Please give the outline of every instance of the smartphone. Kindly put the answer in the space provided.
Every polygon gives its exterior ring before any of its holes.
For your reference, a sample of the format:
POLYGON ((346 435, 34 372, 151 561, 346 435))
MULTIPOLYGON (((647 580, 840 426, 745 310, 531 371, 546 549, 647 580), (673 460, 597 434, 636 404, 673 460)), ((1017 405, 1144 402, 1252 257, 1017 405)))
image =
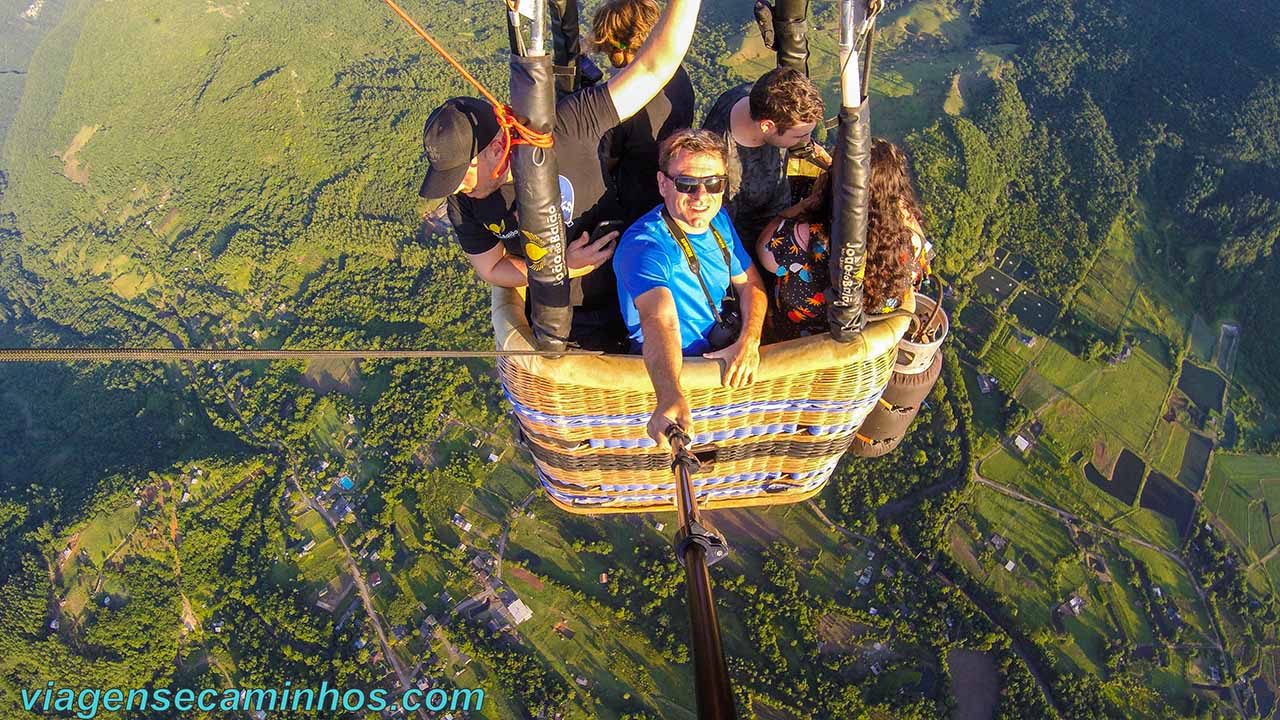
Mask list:
POLYGON ((616 220, 604 221, 597 225, 590 235, 590 242, 593 243, 603 236, 615 231, 622 232, 626 227, 624 222, 616 220))

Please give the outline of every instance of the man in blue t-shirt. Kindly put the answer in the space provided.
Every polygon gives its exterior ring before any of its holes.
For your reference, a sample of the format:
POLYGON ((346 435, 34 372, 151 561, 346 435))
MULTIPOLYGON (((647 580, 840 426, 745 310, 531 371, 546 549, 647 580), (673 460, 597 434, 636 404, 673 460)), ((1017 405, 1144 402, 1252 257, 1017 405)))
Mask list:
POLYGON ((703 130, 680 130, 660 144, 657 183, 664 203, 642 217, 623 234, 613 259, 622 313, 634 345, 640 348, 657 397, 657 406, 647 425, 647 433, 661 446, 666 446, 666 428, 677 423, 685 432, 693 433, 690 408, 679 382, 683 356, 700 355, 725 362, 722 385, 739 388, 752 383, 759 360, 759 343, 767 303, 761 279, 722 206, 726 177, 726 149, 722 136, 703 130), (711 346, 712 330, 724 315, 721 304, 731 284, 739 301, 742 323, 736 339, 722 349, 711 346))

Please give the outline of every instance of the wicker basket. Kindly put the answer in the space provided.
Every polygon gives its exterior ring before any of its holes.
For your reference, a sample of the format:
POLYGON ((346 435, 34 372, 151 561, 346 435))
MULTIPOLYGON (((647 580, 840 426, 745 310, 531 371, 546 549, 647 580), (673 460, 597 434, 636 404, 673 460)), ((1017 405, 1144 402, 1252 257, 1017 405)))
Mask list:
MULTIPOLYGON (((721 365, 703 358, 685 358, 681 380, 692 409, 696 432, 692 449, 704 463, 692 479, 700 506, 708 509, 789 503, 805 500, 820 491, 889 380, 901 338, 910 318, 897 317, 870 325, 860 340, 842 345, 822 335, 762 347, 756 383, 744 389, 721 388, 721 365)), ((503 357, 498 364, 500 379, 529 446, 542 484, 551 500, 566 511, 589 514, 672 510, 676 499, 669 453, 657 449, 644 430, 657 399, 640 356, 603 355, 552 359, 535 356, 503 357)), ((492 314, 498 349, 533 350, 532 334, 525 319, 523 291, 494 288, 492 314)), ((907 297, 903 308, 914 309, 914 298, 907 297)))

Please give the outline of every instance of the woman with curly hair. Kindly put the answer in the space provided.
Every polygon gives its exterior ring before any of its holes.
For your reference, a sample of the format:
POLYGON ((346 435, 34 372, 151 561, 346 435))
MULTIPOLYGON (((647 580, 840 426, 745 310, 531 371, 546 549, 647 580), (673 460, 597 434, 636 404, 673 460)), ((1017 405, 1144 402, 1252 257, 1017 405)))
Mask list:
MULTIPOLYGON (((829 231, 832 215, 832 191, 828 173, 820 175, 808 197, 783 213, 766 227, 757 242, 761 265, 777 278, 774 284, 774 300, 769 327, 773 342, 827 331, 825 291, 831 287, 828 261, 830 245, 829 231)), ((890 142, 877 138, 872 142, 868 225, 864 287, 864 307, 874 314, 895 309, 910 286, 925 271, 925 244, 919 206, 910 178, 906 155, 890 142)))

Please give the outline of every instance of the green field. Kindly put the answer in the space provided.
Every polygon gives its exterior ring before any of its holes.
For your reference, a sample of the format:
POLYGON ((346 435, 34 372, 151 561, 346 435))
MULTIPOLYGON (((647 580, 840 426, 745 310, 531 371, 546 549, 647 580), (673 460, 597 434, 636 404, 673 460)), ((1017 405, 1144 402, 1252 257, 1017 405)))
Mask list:
POLYGON ((1126 638, 1134 644, 1147 644, 1152 642, 1154 638, 1151 625, 1151 620, 1142 609, 1138 595, 1138 591, 1131 586, 1129 576, 1119 562, 1108 561, 1108 568, 1113 579, 1113 583, 1100 583, 1099 587, 1105 595, 1110 608, 1117 618, 1126 638))
POLYGON ((1191 579, 1184 570, 1164 555, 1139 546, 1134 546, 1127 549, 1147 566, 1152 584, 1162 588, 1166 594, 1172 592, 1177 607, 1183 619, 1190 628, 1203 635, 1211 632, 1209 622, 1191 579))
POLYGON ((1172 380, 1172 371, 1164 366, 1149 351, 1145 345, 1138 345, 1127 361, 1113 367, 1104 366, 1072 390, 1072 395, 1102 423, 1112 430, 1137 453, 1145 449, 1152 430, 1163 411, 1164 401, 1172 380))
MULTIPOLYGON (((574 678, 579 675, 587 678, 591 686, 590 694, 579 694, 579 702, 589 717, 610 718, 617 717, 607 707, 625 707, 624 694, 630 693, 651 706, 658 706, 663 698, 692 697, 692 675, 683 668, 667 662, 651 644, 624 624, 617 621, 611 611, 593 602, 581 602, 559 585, 545 584, 540 588, 513 575, 509 580, 511 586, 533 611, 534 617, 520 626, 520 634, 570 686, 576 688, 574 678), (565 639, 553 629, 563 619, 574 634, 573 639, 565 639)), ((682 713, 672 714, 668 706, 663 705, 664 717, 693 720, 694 714, 691 708, 682 713)))
MULTIPOLYGON (((1024 461, 1006 448, 1002 448, 980 464, 979 472, 988 479, 1009 486, 1052 505, 1075 513, 1089 520, 1106 523, 1161 547, 1175 549, 1181 544, 1181 537, 1170 520, 1152 511, 1129 507, 1085 479, 1078 465, 1068 476, 1056 470, 1047 473, 1042 470, 1033 471, 1024 461)), ((1057 459, 1042 444, 1032 450, 1032 457, 1040 462, 1042 468, 1056 463, 1057 459)))
POLYGON ((997 564, 983 568, 986 574, 983 582, 1018 608, 1018 619, 1029 627, 1039 627, 1048 624, 1053 605, 1060 601, 1052 570, 1060 560, 1065 560, 1065 566, 1076 564, 1075 551, 1063 526, 1042 510, 1027 506, 988 488, 977 486, 972 491, 972 507, 977 528, 984 541, 996 532, 1008 539, 1009 544, 997 564), (1006 560, 1013 560, 1017 563, 1014 572, 1006 571, 1002 565, 1006 560), (1037 564, 1033 570, 1024 561, 1024 554, 1037 564))
POLYGON ((1162 421, 1158 423, 1147 451, 1147 457, 1155 469, 1171 478, 1177 478, 1190 434, 1189 430, 1179 423, 1168 423, 1162 421))
POLYGON ((1280 458, 1251 455, 1230 455, 1215 452, 1208 481, 1203 492, 1205 505, 1219 517, 1229 530, 1235 542, 1255 560, 1266 554, 1275 545, 1274 534, 1278 529, 1270 524, 1273 508, 1280 509, 1280 458))
POLYGON ((1113 459, 1119 452, 1119 444, 1106 429, 1101 426, 1095 417, 1071 398, 1063 397, 1038 414, 1045 428, 1044 432, 1055 439, 1057 445, 1063 448, 1067 453, 1082 452, 1087 460, 1091 456, 1094 443, 1101 442, 1108 447, 1117 446, 1111 456, 1113 459))
POLYGON ((975 423, 974 452, 978 455, 984 453, 999 440, 997 430, 1000 425, 1001 413, 1003 408, 1002 401, 1003 395, 999 388, 987 395, 983 395, 977 381, 977 370, 966 364, 963 368, 963 376, 972 407, 975 423))
POLYGON ((345 454, 344 437, 350 429, 340 415, 335 405, 329 399, 320 399, 319 404, 319 412, 313 413, 315 420, 311 430, 311 435, 316 451, 322 455, 332 453, 345 454))
POLYGON ((78 534, 74 545, 86 551, 90 561, 99 566, 126 538, 138 522, 138 508, 131 502, 112 511, 96 515, 78 534))
POLYGON ((1033 412, 1037 412, 1046 406, 1057 394, 1058 390, 1055 386, 1034 370, 1028 370, 1015 392, 1016 397, 1026 407, 1033 412))
POLYGON ((1084 362, 1055 342, 1048 342, 1036 361, 1036 371, 1052 384, 1068 392, 1074 392, 1077 385, 1083 382, 1099 371, 1095 364, 1084 362))
POLYGON ((1115 529, 1141 537, 1155 545, 1173 550, 1180 546, 1182 538, 1174 522, 1168 518, 1151 511, 1143 509, 1136 509, 1114 523, 1115 529))
POLYGON ((1025 363, 1015 354, 998 344, 993 343, 982 358, 984 364, 989 367, 991 374, 998 380, 1000 388, 1016 388, 1026 368, 1025 363))
MULTIPOLYGON (((1048 513, 982 486, 972 489, 972 511, 977 530, 984 542, 994 533, 1004 536, 1010 543, 993 563, 982 568, 977 578, 1016 608, 1018 621, 1030 632, 1048 626, 1057 607, 1074 592, 1086 598, 1086 609, 1080 616, 1064 619, 1069 641, 1058 639, 1053 647, 1073 665, 1090 672, 1101 670, 1106 639, 1115 633, 1103 597, 1112 590, 1098 587, 1084 566, 1082 557, 1072 544, 1063 526, 1048 513), (1014 570, 1009 572, 1003 565, 1008 559, 1016 562, 1014 570)), ((953 537, 953 554, 958 542, 969 545, 961 554, 972 557, 978 552, 971 539, 953 537)), ((971 562, 960 561, 972 570, 971 562)), ((1135 629, 1140 621, 1132 617, 1135 629)))
POLYGON ((1190 352, 1193 357, 1206 366, 1213 362, 1217 343, 1217 330, 1206 323, 1198 313, 1193 316, 1190 334, 1190 352))
POLYGON ((1121 330, 1136 288, 1136 282, 1129 263, 1117 257, 1119 250, 1110 245, 1103 253, 1076 297, 1076 308, 1105 331, 1115 334, 1121 330))

